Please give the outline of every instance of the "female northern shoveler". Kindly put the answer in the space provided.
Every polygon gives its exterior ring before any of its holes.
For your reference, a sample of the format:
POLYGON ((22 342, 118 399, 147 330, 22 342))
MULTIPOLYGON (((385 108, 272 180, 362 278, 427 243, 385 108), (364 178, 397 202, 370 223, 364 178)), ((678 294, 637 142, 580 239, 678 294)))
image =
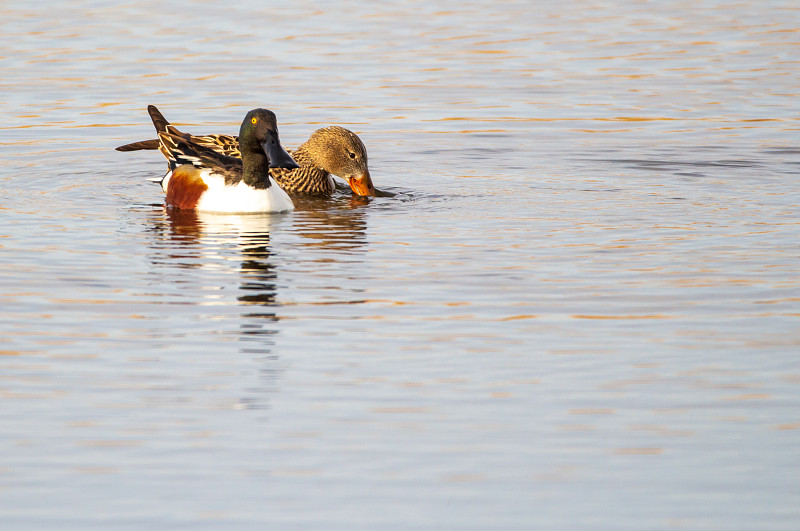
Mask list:
POLYGON ((167 158, 170 169, 161 181, 167 203, 174 207, 209 212, 232 213, 279 212, 293 210, 294 206, 290 198, 269 176, 269 168, 299 168, 280 144, 275 114, 268 110, 256 109, 249 111, 242 123, 239 135, 242 158, 229 157, 192 141, 190 135, 183 135, 169 125, 156 108, 150 105, 149 110, 158 134, 158 149, 167 158))
MULTIPOLYGON (((364 145, 355 133, 339 126, 331 126, 316 130, 308 140, 297 149, 288 151, 300 166, 296 169, 284 169, 272 168, 269 173, 285 191, 291 194, 302 194, 328 196, 334 192, 335 186, 331 173, 347 181, 354 193, 364 196, 375 196, 375 191, 367 165, 367 154, 364 145)), ((227 156, 240 157, 239 141, 236 136, 216 134, 196 136, 182 133, 169 123, 153 105, 147 108, 156 126, 173 134, 227 156)), ((120 151, 133 151, 143 149, 158 149, 158 140, 149 140, 129 144, 115 148, 120 151)))

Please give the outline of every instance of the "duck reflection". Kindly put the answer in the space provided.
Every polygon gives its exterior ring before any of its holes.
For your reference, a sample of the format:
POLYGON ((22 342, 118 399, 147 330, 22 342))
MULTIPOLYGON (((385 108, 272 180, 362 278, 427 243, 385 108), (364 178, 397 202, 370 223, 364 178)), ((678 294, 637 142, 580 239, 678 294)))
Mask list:
POLYGON ((298 255, 294 251, 309 246, 315 251, 325 250, 326 260, 363 251, 367 243, 366 198, 335 197, 327 200, 295 199, 296 211, 290 215, 217 215, 160 207, 151 210, 146 229, 151 238, 151 263, 158 265, 157 279, 162 296, 173 297, 176 303, 210 307, 208 312, 199 308, 209 320, 220 320, 220 330, 210 330, 210 334, 224 333, 227 308, 233 303, 240 307, 237 338, 240 343, 239 352, 252 356, 259 381, 256 385, 245 385, 240 402, 244 407, 259 409, 267 407, 268 397, 282 376, 283 369, 273 351, 280 327, 280 302, 278 298, 278 270, 293 267, 286 260, 308 260, 302 252, 298 255), (238 277, 231 286, 230 275, 237 275, 237 270, 231 267, 231 259, 238 261, 238 277), (276 247, 287 249, 286 253, 276 252, 276 247), (229 293, 232 288, 236 289, 235 295, 229 293))
POLYGON ((238 301, 244 305, 274 306, 276 301, 276 284, 277 274, 274 266, 269 260, 271 253, 268 233, 257 237, 248 238, 242 250, 243 259, 241 263, 241 284, 240 289, 245 293, 237 297, 238 301))
POLYGON ((294 233, 309 241, 304 243, 305 246, 332 251, 332 258, 338 253, 350 253, 364 251, 367 241, 366 207, 372 199, 368 197, 347 194, 335 195, 333 199, 305 198, 293 198, 295 204, 294 223, 294 233))
POLYGON ((277 330, 266 325, 278 322, 277 281, 278 274, 276 264, 280 264, 280 257, 276 256, 270 237, 270 229, 282 224, 287 229, 280 234, 287 237, 286 245, 306 247, 329 252, 328 258, 335 260, 337 255, 363 252, 367 244, 366 206, 371 198, 352 195, 348 193, 326 199, 294 197, 295 211, 291 216, 259 215, 219 215, 161 207, 154 211, 147 229, 155 235, 153 262, 186 268, 217 267, 231 256, 231 247, 235 247, 240 255, 238 303, 243 307, 242 337, 265 336, 274 334, 277 330), (293 236, 301 240, 291 241, 293 236))
POLYGON ((242 247, 241 251, 243 257, 240 268, 240 293, 237 297, 238 302, 250 310, 241 314, 242 320, 240 327, 240 340, 249 343, 248 347, 241 349, 246 352, 267 354, 268 350, 263 346, 272 346, 271 336, 277 333, 277 329, 271 326, 280 320, 276 313, 277 281, 277 273, 274 264, 270 262, 271 252, 269 234, 250 233, 242 236, 241 242, 242 247))
MULTIPOLYGON (((272 345, 271 336, 278 332, 273 326, 279 319, 275 311, 277 294, 277 275, 270 242, 269 228, 280 222, 280 216, 262 215, 217 215, 163 207, 159 212, 155 212, 151 230, 159 236, 157 246, 159 258, 154 261, 184 268, 204 268, 225 273, 224 267, 232 255, 241 257, 239 268, 239 291, 235 300, 249 311, 241 313, 240 340, 250 343, 242 351, 268 353, 272 345)), ((194 278, 198 282, 206 281, 194 278)))

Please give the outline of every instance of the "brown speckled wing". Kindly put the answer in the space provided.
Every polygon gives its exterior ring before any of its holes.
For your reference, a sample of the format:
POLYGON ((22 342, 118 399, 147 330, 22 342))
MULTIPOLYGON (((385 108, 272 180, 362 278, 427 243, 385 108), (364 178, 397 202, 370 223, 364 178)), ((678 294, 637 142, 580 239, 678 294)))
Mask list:
POLYGON ((270 168, 270 174, 284 191, 291 194, 302 194, 320 196, 328 196, 332 194, 335 188, 329 174, 316 166, 311 157, 300 147, 298 150, 287 150, 294 160, 299 164, 300 168, 290 170, 277 168, 270 168))
POLYGON ((241 158, 241 154, 239 148, 238 137, 229 135, 215 134, 209 134, 211 135, 195 136, 191 137, 192 142, 211 149, 221 154, 232 157, 241 158))

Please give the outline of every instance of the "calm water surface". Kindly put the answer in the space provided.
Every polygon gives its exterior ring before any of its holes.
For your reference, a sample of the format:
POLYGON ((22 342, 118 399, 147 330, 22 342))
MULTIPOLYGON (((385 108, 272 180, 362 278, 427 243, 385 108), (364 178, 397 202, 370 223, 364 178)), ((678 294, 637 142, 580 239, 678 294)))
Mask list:
POLYGON ((800 11, 795 2, 527 2, 309 3, 302 1, 265 8, 261 2, 86 2, 2 3, 0 17, 0 520, 7 529, 797 529, 800 524, 800 74, 800 11), (165 165, 158 152, 117 153, 116 145, 153 136, 145 108, 151 102, 187 131, 233 133, 248 109, 262 105, 278 112, 284 144, 295 147, 322 125, 339 124, 357 131, 368 147, 373 181, 387 196, 360 201, 341 191, 331 200, 302 201, 291 215, 216 216, 166 210, 160 189, 145 179, 162 175, 165 165))

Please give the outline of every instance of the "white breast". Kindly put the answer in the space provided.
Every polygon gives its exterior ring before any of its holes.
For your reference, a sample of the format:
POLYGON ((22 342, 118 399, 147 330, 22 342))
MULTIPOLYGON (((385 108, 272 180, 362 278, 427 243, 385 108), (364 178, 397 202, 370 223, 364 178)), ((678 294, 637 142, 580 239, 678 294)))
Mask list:
POLYGON ((285 191, 280 188, 270 176, 271 185, 269 188, 256 190, 241 182, 233 186, 226 186, 222 177, 205 172, 202 177, 208 186, 208 190, 202 195, 197 206, 197 211, 220 213, 250 213, 273 212, 286 212, 294 210, 294 205, 285 191))

